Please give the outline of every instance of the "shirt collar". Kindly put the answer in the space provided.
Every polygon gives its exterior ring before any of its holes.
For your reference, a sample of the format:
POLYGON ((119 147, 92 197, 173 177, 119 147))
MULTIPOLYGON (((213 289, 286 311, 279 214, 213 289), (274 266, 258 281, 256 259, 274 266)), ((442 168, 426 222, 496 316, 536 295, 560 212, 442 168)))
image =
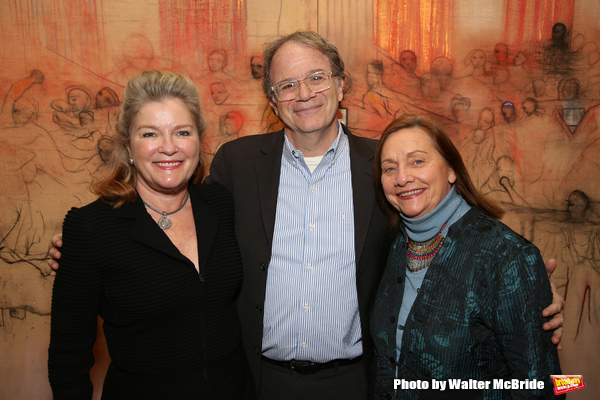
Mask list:
MULTIPOLYGON (((341 123, 338 120, 338 135, 323 157, 325 159, 329 162, 336 160, 339 156, 348 146, 348 137, 344 134, 341 123)), ((299 160, 305 161, 303 153, 295 148, 289 138, 284 133, 284 140, 283 155, 286 160, 293 163, 299 160)))

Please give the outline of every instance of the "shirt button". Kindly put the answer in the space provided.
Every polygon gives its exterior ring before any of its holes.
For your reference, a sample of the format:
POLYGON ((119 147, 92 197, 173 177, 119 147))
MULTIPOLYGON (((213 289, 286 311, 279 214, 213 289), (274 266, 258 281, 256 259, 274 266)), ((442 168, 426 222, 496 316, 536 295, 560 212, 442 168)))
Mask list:
POLYGON ((312 271, 312 267, 313 268, 311 264, 308 264, 306 268, 306 269, 310 271, 311 269, 312 271))
POLYGON ((303 348, 301 349, 306 349, 307 348, 307 344, 306 343, 302 343, 301 347, 303 348))
POLYGON ((310 307, 308 306, 310 305, 306 304, 303 306, 304 311, 308 311, 310 307))
POLYGON ((309 223, 309 228, 311 232, 314 230, 315 225, 312 223, 310 225, 309 223))
POLYGON ((311 188, 310 188, 312 192, 316 192, 316 185, 311 185, 311 188))

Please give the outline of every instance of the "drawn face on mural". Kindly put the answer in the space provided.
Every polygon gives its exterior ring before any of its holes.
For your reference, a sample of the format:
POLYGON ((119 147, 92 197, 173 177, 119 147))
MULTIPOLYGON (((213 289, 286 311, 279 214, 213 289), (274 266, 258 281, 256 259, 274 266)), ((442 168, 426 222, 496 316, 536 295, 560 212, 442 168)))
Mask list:
POLYGON ((573 219, 583 219, 590 205, 589 203, 589 199, 583 192, 579 191, 574 191, 569 195, 567 203, 567 210, 573 219))
POLYGON ((456 179, 456 175, 436 149, 427 133, 420 128, 410 128, 397 131, 388 136, 383 146, 381 154, 381 162, 382 172, 381 181, 384 193, 390 204, 405 216, 411 218, 418 218, 424 216, 434 209, 447 195, 456 179))
POLYGON ((127 64, 139 71, 143 71, 149 69, 154 58, 154 52, 153 47, 149 40, 144 35, 135 34, 128 37, 123 44, 123 50, 122 54, 127 64))
POLYGON ((506 106, 502 106, 501 110, 505 119, 509 120, 513 118, 515 115, 515 111, 514 107, 506 106))
POLYGON ((219 131, 222 136, 227 137, 233 137, 238 135, 242 127, 243 123, 243 117, 238 113, 234 111, 224 115, 219 118, 219 131))
POLYGON ((263 78, 264 74, 264 67, 263 62, 264 64, 263 57, 261 56, 253 56, 250 61, 251 67, 251 72, 253 79, 254 79, 258 80, 263 78))
POLYGON ((213 52, 208 56, 207 61, 210 72, 219 72, 223 70, 226 65, 226 60, 224 55, 219 52, 213 52))
POLYGON ((495 125, 494 116, 490 110, 485 109, 480 112, 480 114, 478 120, 478 127, 483 130, 487 130, 491 128, 495 125))
POLYGON ((497 64, 504 64, 507 62, 508 56, 508 48, 505 44, 501 43, 499 43, 495 46, 494 50, 494 54, 496 59, 497 64))
POLYGON ((382 80, 382 73, 377 68, 372 65, 368 64, 370 65, 367 65, 367 85, 371 88, 379 86, 382 80))
POLYGON ((448 59, 444 57, 440 57, 433 60, 431 67, 431 73, 437 77, 442 89, 443 90, 447 89, 452 81, 453 77, 453 67, 452 62, 448 59))
POLYGON ((80 89, 74 89, 69 91, 67 96, 69 105, 76 111, 82 111, 88 109, 90 106, 91 100, 89 95, 84 91, 80 89))
POLYGON ((36 114, 34 110, 30 107, 23 101, 20 99, 13 104, 12 111, 12 115, 15 125, 22 125, 28 122, 33 119, 36 114))
MULTIPOLYGON (((313 93, 304 82, 300 84, 298 94, 295 99, 282 102, 271 97, 268 101, 285 126, 286 134, 300 135, 315 133, 325 136, 337 131, 337 112, 339 103, 343 98, 343 80, 332 76, 330 88, 318 93, 313 93)), ((271 64, 271 74, 273 85, 289 80, 301 80, 318 71, 330 71, 332 68, 328 59, 323 53, 306 45, 293 41, 289 41, 281 46, 274 55, 271 64)))
POLYGON ((96 94, 95 101, 95 107, 99 109, 100 108, 110 107, 118 105, 118 98, 116 94, 112 89, 108 88, 103 88, 96 94))
POLYGON ((541 78, 537 78, 533 80, 532 87, 535 96, 537 97, 541 97, 545 95, 546 85, 545 81, 541 78))
POLYGON ((452 106, 451 112, 456 122, 462 122, 465 120, 468 107, 463 103, 457 103, 452 106))
POLYGON ((557 23, 553 26, 552 31, 552 40, 556 42, 563 42, 567 33, 567 26, 561 23, 557 23))
POLYGON ((422 94, 425 98, 432 99, 436 99, 440 95, 441 91, 441 86, 438 79, 433 75, 429 73, 425 73, 421 78, 420 86, 422 94))
POLYGON ((520 66, 524 64, 526 60, 526 55, 522 52, 518 52, 515 56, 513 63, 517 66, 520 66))
POLYGON ((210 85, 211 95, 215 104, 220 105, 224 103, 227 99, 229 97, 229 93, 225 86, 222 82, 215 82, 210 85))
POLYGON ((470 61, 474 69, 478 69, 483 68, 484 65, 486 61, 486 57, 484 52, 481 50, 475 50, 471 53, 470 57, 470 61))
POLYGON ((579 87, 580 89, 579 81, 575 78, 566 78, 562 83, 564 84, 559 85, 560 89, 559 94, 559 98, 562 100, 572 100, 578 97, 579 93, 579 87))
POLYGON ((407 71, 413 74, 415 73, 417 65, 417 58, 414 52, 413 52, 409 50, 406 50, 401 52, 399 60, 400 65, 407 71))
POLYGON ((514 163, 510 157, 506 156, 501 156, 497 162, 497 172, 500 177, 504 177, 508 178, 509 185, 514 188, 515 181, 514 177, 515 173, 514 167, 514 163))
POLYGON ((143 105, 135 117, 130 129, 131 139, 127 149, 134 162, 137 174, 136 188, 157 193, 176 193, 187 189, 188 182, 198 165, 200 153, 200 144, 199 135, 192 114, 187 108, 184 102, 179 99, 167 99, 157 102, 149 102, 143 105))
POLYGON ((534 113, 536 108, 535 103, 529 100, 525 100, 522 105, 522 108, 525 113, 529 116, 533 114, 534 113))

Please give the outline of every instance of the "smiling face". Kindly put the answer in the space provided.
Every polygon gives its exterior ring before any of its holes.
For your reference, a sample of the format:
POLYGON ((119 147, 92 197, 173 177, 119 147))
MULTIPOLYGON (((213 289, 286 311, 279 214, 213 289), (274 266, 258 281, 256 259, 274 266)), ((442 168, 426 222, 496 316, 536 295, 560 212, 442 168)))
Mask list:
POLYGON ((435 148, 431 139, 425 131, 419 128, 409 128, 397 131, 388 136, 381 151, 381 164, 382 170, 381 181, 384 193, 390 204, 405 216, 411 218, 418 218, 424 216, 431 211, 443 200, 450 190, 457 177, 454 172, 435 148))
POLYGON ((181 100, 171 98, 156 102, 150 102, 141 107, 134 119, 130 129, 131 139, 127 149, 134 163, 137 173, 136 189, 141 192, 162 193, 177 193, 187 190, 188 182, 199 164, 200 148, 199 135, 192 114, 181 100))
MULTIPOLYGON (((299 92, 295 99, 282 102, 271 97, 268 101, 285 126, 285 132, 292 141, 294 136, 315 133, 324 136, 337 133, 337 112, 339 104, 343 97, 342 87, 343 83, 342 79, 333 76, 330 88, 318 93, 313 93, 304 82, 300 84, 299 92)), ((273 85, 288 80, 302 80, 313 73, 319 71, 330 71, 332 68, 327 57, 319 51, 308 46, 295 41, 289 41, 282 45, 274 55, 271 64, 271 81, 273 85)))

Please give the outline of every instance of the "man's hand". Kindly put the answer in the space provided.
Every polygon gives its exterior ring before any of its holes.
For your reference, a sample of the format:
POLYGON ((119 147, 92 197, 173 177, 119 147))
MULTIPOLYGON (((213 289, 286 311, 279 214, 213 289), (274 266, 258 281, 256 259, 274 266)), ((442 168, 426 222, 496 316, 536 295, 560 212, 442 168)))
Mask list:
POLYGON ((62 239, 62 234, 55 234, 51 239, 51 243, 52 247, 49 249, 48 254, 51 258, 47 262, 49 266, 50 266, 52 270, 50 274, 52 276, 56 276, 56 271, 58 270, 59 266, 58 260, 60 259, 61 255, 59 248, 61 248, 63 244, 62 239))
MULTIPOLYGON (((563 327, 564 317, 563 313, 565 302, 563 298, 558 293, 555 285, 551 281, 551 287, 553 295, 553 299, 552 304, 543 310, 543 317, 554 316, 551 320, 543 325, 543 330, 554 330, 552 338, 552 342, 556 345, 558 350, 562 350, 561 339, 563 332, 563 327)), ((556 268, 558 262, 554 259, 549 259, 545 264, 549 279, 556 268)))

